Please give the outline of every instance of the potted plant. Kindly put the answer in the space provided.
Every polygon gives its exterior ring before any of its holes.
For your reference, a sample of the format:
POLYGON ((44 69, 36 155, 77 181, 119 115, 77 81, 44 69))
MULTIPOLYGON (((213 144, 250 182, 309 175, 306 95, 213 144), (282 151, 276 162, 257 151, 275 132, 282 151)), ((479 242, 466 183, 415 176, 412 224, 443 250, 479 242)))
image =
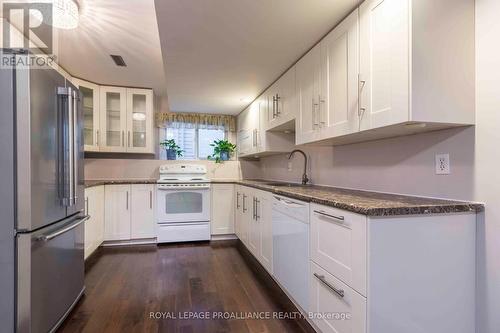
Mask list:
POLYGON ((222 161, 227 161, 234 152, 236 148, 236 145, 232 143, 227 140, 215 140, 210 146, 214 147, 213 154, 208 156, 207 158, 211 160, 215 160, 216 163, 222 163, 222 161))
POLYGON ((160 142, 160 146, 164 149, 166 150, 167 158, 167 160, 176 160, 177 156, 182 156, 183 152, 183 151, 176 143, 174 139, 168 139, 170 140, 165 140, 160 142))

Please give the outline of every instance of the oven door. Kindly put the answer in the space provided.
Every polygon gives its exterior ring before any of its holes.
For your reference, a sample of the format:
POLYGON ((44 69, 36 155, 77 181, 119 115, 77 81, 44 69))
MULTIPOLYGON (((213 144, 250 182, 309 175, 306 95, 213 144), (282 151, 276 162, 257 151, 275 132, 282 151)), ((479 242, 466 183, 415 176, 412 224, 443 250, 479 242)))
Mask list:
POLYGON ((206 222, 210 221, 210 189, 208 188, 197 189, 189 188, 168 189, 162 188, 158 188, 157 195, 157 219, 159 224, 166 223, 201 222, 206 222))

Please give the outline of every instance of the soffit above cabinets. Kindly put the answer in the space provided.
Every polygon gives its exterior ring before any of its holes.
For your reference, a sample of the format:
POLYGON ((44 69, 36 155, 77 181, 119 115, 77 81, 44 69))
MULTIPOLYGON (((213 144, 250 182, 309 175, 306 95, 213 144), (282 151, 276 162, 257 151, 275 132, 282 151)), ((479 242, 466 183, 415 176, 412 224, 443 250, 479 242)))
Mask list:
POLYGON ((240 0, 236 1, 216 0, 207 1, 189 0, 155 0, 156 10, 163 62, 165 68, 170 110, 179 111, 237 114, 302 55, 358 5, 359 0, 317 0, 313 1, 293 0, 240 0))
POLYGON ((58 60, 59 64, 74 76, 104 85, 111 85, 135 87, 152 88, 156 96, 166 98, 166 85, 155 11, 154 0, 79 0, 80 9, 79 22, 77 29, 67 30, 57 29, 59 45, 58 60), (118 67, 109 55, 120 55, 126 63, 127 67, 118 67))

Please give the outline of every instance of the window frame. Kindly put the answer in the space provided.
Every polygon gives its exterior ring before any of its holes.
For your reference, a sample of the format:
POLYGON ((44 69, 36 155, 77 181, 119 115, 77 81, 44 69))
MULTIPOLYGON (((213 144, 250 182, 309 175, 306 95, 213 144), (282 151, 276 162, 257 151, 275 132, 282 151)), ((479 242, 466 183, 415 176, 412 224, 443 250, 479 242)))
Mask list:
MULTIPOLYGON (((195 159, 184 159, 183 157, 177 158, 178 160, 195 161, 203 161, 208 160, 207 157, 203 158, 200 158, 199 153, 199 128, 195 127, 194 141, 195 142, 194 147, 194 153, 195 159)), ((183 129, 185 128, 167 127, 160 128, 159 139, 160 142, 167 138, 167 131, 170 129, 183 129)), ((226 129, 207 129, 210 130, 218 130, 223 132, 223 139, 227 141, 229 134, 226 129)), ((160 149, 159 156, 160 160, 167 160, 166 153, 164 149, 160 149)))

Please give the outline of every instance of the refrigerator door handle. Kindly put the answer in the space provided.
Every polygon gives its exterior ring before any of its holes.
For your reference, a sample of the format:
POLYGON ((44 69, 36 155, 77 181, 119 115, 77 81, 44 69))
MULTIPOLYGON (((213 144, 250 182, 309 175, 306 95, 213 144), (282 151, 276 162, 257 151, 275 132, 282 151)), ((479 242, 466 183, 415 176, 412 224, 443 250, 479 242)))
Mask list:
POLYGON ((68 152, 69 150, 68 156, 69 166, 68 170, 69 178, 69 202, 68 206, 73 206, 74 202, 74 170, 75 172, 74 163, 74 150, 75 146, 73 140, 74 142, 74 117, 73 102, 72 104, 73 97, 72 93, 71 88, 67 88, 68 125, 69 132, 68 139, 68 152))
POLYGON ((66 207, 72 206, 73 192, 73 187, 72 182, 74 169, 73 168, 73 152, 74 146, 72 145, 73 129, 73 114, 71 100, 72 95, 69 88, 63 87, 58 87, 57 93, 61 100, 61 110, 59 110, 61 114, 61 134, 62 132, 61 140, 62 144, 60 157, 62 157, 61 166, 60 168, 63 181, 62 197, 63 205, 68 206, 66 207))
POLYGON ((78 126, 78 91, 74 90, 72 92, 72 109, 73 117, 72 115, 73 121, 73 133, 72 140, 73 154, 72 156, 73 160, 73 176, 72 180, 73 192, 73 203, 75 206, 78 198, 77 194, 78 180, 78 160, 79 150, 78 139, 79 135, 78 126))
POLYGON ((87 215, 83 217, 80 217, 74 222, 67 226, 54 232, 47 234, 42 235, 37 238, 37 240, 42 241, 48 241, 71 230, 75 228, 89 219, 90 217, 91 216, 87 215))

